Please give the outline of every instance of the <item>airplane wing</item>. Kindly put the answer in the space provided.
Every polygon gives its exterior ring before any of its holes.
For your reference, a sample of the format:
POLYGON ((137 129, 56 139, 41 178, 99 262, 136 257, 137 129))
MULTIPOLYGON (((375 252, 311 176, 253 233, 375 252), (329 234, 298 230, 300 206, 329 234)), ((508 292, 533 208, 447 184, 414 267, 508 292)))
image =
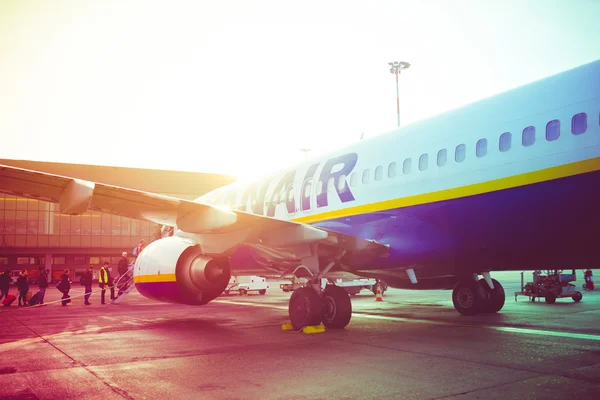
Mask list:
POLYGON ((373 257, 385 257, 388 253, 388 247, 375 242, 303 224, 232 210, 172 197, 51 174, 8 166, 0 165, 0 192, 60 204, 61 213, 77 215, 92 210, 177 227, 184 232, 197 235, 207 249, 216 248, 210 244, 227 234, 235 236, 238 232, 239 244, 245 243, 254 247, 272 259, 285 260, 299 259, 300 255, 295 250, 299 244, 321 243, 326 247, 334 247, 354 254, 359 253, 373 257))

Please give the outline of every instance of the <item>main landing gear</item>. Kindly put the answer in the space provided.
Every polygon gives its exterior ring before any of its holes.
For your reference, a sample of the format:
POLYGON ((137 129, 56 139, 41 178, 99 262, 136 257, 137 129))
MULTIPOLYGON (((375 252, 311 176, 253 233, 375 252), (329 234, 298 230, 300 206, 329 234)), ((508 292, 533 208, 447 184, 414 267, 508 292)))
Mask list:
POLYGON ((299 288, 294 291, 289 301, 289 313, 290 321, 295 330, 299 330, 307 326, 313 326, 322 323, 328 328, 339 329, 343 328, 350 322, 352 311, 352 307, 350 297, 346 291, 342 288, 334 285, 327 285, 323 291, 318 283, 304 287, 299 288))
POLYGON ((501 284, 496 280, 491 278, 489 273, 483 273, 483 278, 479 280, 477 274, 460 280, 455 286, 452 293, 452 298, 455 309, 462 315, 475 315, 481 313, 495 313, 501 310, 505 302, 505 293, 501 284))

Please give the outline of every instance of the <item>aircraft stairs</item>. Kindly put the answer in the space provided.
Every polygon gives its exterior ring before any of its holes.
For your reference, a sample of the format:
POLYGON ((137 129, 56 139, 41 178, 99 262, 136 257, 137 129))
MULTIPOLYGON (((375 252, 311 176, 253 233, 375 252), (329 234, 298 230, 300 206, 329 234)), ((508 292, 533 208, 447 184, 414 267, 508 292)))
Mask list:
POLYGON ((116 298, 111 302, 114 304, 119 304, 135 286, 134 281, 133 271, 129 270, 126 274, 121 275, 114 281, 114 285, 118 290, 118 294, 116 298))

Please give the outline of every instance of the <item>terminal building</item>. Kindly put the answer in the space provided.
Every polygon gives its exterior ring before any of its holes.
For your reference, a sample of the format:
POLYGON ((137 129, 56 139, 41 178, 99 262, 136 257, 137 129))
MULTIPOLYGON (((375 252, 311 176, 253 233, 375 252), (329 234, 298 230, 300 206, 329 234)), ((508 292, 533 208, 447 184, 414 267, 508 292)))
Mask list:
MULTIPOLYGON (((35 281, 40 267, 51 270, 52 281, 58 281, 63 270, 69 268, 72 272, 72 278, 75 282, 90 265, 98 270, 105 260, 109 262, 115 277, 116 267, 123 251, 127 252, 133 262, 132 251, 143 238, 147 244, 160 236, 160 226, 154 223, 92 211, 79 215, 62 214, 57 204, 7 195, 0 193, 0 268, 8 268, 15 272, 27 268, 31 280, 35 281)), ((112 185, 192 200, 210 191, 235 181, 234 177, 216 174, 72 164, 0 159, 0 164, 77 178, 112 185)))

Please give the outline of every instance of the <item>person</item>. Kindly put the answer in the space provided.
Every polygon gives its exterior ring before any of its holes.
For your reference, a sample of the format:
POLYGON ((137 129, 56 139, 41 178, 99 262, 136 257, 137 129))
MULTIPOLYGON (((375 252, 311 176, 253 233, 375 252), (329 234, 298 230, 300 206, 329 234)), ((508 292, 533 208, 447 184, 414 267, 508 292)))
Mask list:
POLYGON ((93 266, 90 266, 86 272, 84 274, 82 279, 82 283, 85 288, 84 304, 87 305, 92 305, 89 301, 92 292, 93 276, 93 266))
POLYGON ((98 278, 99 285, 101 289, 101 304, 105 304, 105 294, 107 286, 110 286, 111 294, 111 300, 114 300, 114 289, 108 268, 109 262, 105 261, 99 271, 98 278))
POLYGON ((49 270, 44 271, 43 267, 40 267, 39 289, 39 305, 43 305, 44 303, 44 298, 46 290, 48 286, 48 282, 49 270))
POLYGON ((135 248, 134 249, 134 255, 135 257, 139 257, 140 254, 145 247, 145 241, 146 240, 142 239, 141 240, 137 247, 135 248))
POLYGON ((118 264, 118 271, 120 276, 121 276, 127 273, 129 265, 129 263, 127 259, 127 252, 122 252, 122 256, 118 264))
POLYGON ((10 273, 10 269, 8 268, 4 268, 3 272, 0 276, 0 300, 9 294, 10 283, 11 281, 10 273))
POLYGON ((62 306, 66 306, 71 302, 69 294, 69 291, 71 287, 69 279, 70 272, 69 269, 65 269, 62 275, 61 276, 61 280, 57 287, 63 294, 62 299, 62 306))
POLYGON ((23 269, 20 273, 16 283, 19 293, 18 302, 18 306, 28 306, 26 296, 29 289, 28 284, 28 276, 27 270, 23 269))

